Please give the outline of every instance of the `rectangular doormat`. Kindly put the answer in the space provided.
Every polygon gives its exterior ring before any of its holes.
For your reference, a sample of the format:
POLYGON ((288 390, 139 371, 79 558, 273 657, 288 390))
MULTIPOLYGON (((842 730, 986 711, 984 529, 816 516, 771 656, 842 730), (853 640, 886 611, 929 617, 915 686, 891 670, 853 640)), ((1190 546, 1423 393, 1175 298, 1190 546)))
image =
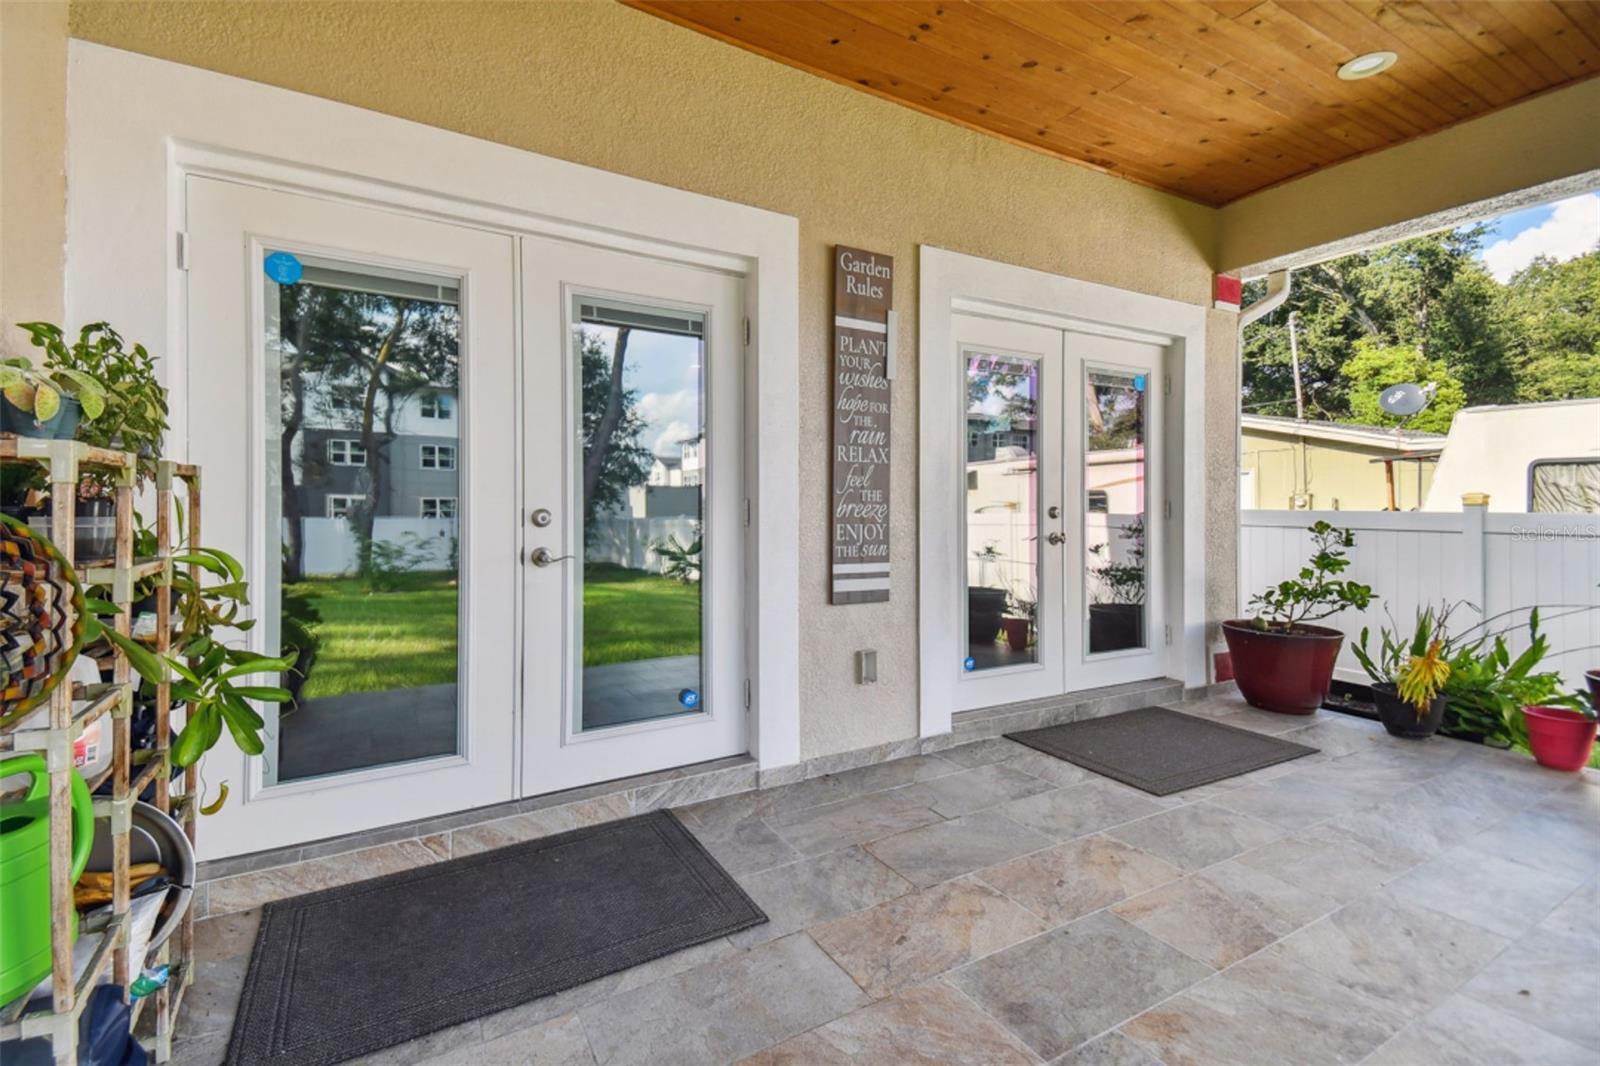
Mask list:
POLYGON ((671 812, 658 811, 265 905, 225 1062, 233 1066, 320 1066, 337 1063, 570 988, 641 963, 765 922, 768 918, 671 812))
POLYGON ((1319 749, 1160 707, 1147 707, 1122 713, 1006 735, 1014 741, 1156 795, 1166 795, 1316 753, 1319 749))

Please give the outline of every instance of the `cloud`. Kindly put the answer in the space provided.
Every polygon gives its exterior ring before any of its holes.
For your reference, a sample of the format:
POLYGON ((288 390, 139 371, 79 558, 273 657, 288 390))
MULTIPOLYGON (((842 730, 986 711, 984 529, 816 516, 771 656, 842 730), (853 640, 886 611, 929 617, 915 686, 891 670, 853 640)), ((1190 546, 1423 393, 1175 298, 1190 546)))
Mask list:
POLYGON ((698 431, 687 422, 673 421, 661 429, 650 450, 657 455, 677 455, 676 445, 695 436, 698 431))
POLYGON ((1493 276, 1503 283, 1538 257, 1546 256, 1561 262, 1592 251, 1600 240, 1600 194, 1587 194, 1557 202, 1550 217, 1545 222, 1489 246, 1482 253, 1483 262, 1493 276))

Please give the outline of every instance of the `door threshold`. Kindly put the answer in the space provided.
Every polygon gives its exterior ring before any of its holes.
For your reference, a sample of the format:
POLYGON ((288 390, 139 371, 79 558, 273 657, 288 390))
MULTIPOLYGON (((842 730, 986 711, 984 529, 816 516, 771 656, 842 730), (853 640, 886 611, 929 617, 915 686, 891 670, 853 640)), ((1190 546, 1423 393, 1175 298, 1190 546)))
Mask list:
POLYGON ((1168 677, 1081 690, 1039 699, 956 712, 952 720, 952 730, 943 748, 1020 731, 1113 714, 1155 704, 1181 702, 1184 696, 1184 688, 1181 682, 1168 677))

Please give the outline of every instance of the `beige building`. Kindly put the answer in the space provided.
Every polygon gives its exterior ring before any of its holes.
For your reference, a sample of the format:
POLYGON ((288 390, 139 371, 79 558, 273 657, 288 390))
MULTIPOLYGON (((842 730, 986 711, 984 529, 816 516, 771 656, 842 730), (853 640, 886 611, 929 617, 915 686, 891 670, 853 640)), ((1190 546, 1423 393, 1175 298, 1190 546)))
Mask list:
POLYGON ((1312 422, 1283 417, 1244 414, 1241 418, 1240 508, 1248 509, 1287 510, 1418 510, 1426 500, 1446 437, 1434 433, 1402 432, 1375 426, 1312 422))

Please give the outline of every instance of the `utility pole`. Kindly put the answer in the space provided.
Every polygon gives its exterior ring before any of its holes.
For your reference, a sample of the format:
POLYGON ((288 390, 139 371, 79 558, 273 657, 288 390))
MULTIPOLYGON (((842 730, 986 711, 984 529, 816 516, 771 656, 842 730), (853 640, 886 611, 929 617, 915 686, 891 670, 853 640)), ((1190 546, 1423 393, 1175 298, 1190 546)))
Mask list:
POLYGON ((1296 421, 1305 421, 1303 395, 1298 350, 1296 328, 1298 311, 1291 311, 1288 317, 1288 324, 1296 408, 1296 421))

